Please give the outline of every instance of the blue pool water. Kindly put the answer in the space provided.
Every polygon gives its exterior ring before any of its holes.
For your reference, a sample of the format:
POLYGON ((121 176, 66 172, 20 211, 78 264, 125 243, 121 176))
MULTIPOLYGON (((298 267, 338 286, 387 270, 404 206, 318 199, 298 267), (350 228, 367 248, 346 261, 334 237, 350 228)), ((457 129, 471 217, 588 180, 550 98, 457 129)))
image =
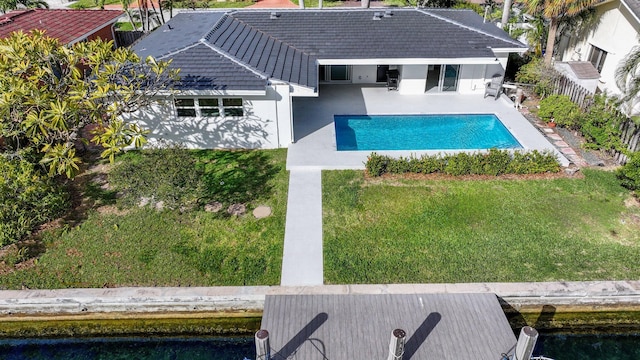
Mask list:
POLYGON ((63 339, 0 339, 0 359, 7 360, 122 360, 239 360, 254 359, 255 353, 253 338, 240 338, 174 337, 168 338, 164 337, 134 338, 85 338, 63 339))
POLYGON ((449 114, 441 115, 334 115, 337 146, 338 151, 363 150, 472 150, 496 148, 503 149, 523 148, 497 117, 492 114, 449 114))

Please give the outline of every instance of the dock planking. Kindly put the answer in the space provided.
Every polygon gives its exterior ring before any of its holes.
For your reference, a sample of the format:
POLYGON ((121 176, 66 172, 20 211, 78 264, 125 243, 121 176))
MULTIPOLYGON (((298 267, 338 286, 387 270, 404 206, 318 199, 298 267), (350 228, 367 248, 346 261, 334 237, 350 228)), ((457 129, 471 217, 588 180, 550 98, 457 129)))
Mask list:
POLYGON ((516 338, 506 318, 495 294, 418 294, 394 295, 388 294, 366 295, 270 295, 266 298, 261 328, 270 332, 271 358, 275 360, 293 359, 316 360, 384 360, 388 358, 391 332, 398 327, 406 331, 406 342, 403 360, 501 360, 501 353, 512 353, 516 342, 516 338))

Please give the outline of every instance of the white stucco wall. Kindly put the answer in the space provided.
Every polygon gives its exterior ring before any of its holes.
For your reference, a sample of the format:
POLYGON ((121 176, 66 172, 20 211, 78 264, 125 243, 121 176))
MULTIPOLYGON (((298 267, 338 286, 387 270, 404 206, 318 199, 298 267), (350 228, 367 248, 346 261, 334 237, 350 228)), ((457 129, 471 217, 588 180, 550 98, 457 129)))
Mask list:
MULTIPOLYGON (((131 121, 135 121, 142 127, 151 131, 148 137, 150 143, 154 143, 161 139, 182 144, 187 147, 196 149, 225 148, 260 148, 264 149, 286 147, 291 143, 291 110, 290 89, 289 85, 279 85, 275 84, 267 87, 265 95, 219 95, 220 98, 243 97, 244 117, 177 117, 172 98, 158 99, 162 102, 130 116, 124 119, 131 121)), ((188 97, 211 97, 203 95, 191 95, 188 97)))
POLYGON ((595 27, 588 29, 584 29, 575 36, 570 36, 570 40, 565 40, 566 47, 560 49, 557 58, 562 61, 588 61, 592 45, 608 52, 601 73, 599 88, 608 92, 616 94, 620 92, 615 83, 615 70, 622 59, 629 53, 633 46, 639 45, 638 34, 640 30, 640 24, 620 1, 613 1, 595 7, 599 20, 595 27))
POLYGON ((469 64, 467 65, 462 65, 461 67, 458 86, 458 93, 465 94, 484 93, 484 77, 486 70, 487 65, 481 64, 469 64))
POLYGON ((352 83, 364 83, 362 84, 370 83, 368 84, 376 83, 377 71, 377 65, 353 65, 352 68, 352 83))
POLYGON ((427 65, 403 65, 399 67, 400 74, 399 89, 398 89, 401 94, 422 94, 425 92, 426 84, 427 69, 427 65))

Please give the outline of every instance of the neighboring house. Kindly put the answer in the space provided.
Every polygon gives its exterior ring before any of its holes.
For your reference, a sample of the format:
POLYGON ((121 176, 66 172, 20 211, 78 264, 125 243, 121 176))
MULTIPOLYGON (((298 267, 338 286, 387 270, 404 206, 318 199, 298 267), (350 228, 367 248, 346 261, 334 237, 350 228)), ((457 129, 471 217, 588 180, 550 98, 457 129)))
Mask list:
POLYGON ((322 97, 320 84, 355 84, 359 86, 385 86, 389 69, 399 75, 397 87, 400 94, 449 93, 484 95, 485 80, 504 72, 509 52, 525 52, 526 47, 492 24, 483 22, 483 18, 470 10, 418 9, 341 9, 337 10, 296 10, 207 12, 203 11, 181 13, 134 45, 133 50, 142 57, 151 56, 164 60, 172 60, 172 66, 181 69, 181 80, 175 86, 176 91, 171 100, 135 115, 135 119, 151 130, 150 139, 162 138, 180 142, 191 148, 271 148, 286 147, 294 140, 292 104, 297 97, 322 97))
MULTIPOLYGON (((564 34, 558 48, 556 59, 565 62, 581 61, 591 63, 600 76, 597 86, 600 90, 615 94, 620 93, 615 81, 615 71, 618 66, 634 46, 639 45, 640 21, 640 0, 611 0, 602 2, 595 6, 596 12, 596 22, 588 27, 580 30, 576 33, 564 34)), ((586 71, 592 75, 594 71, 586 71)))
POLYGON ((21 31, 26 33, 34 29, 45 30, 47 36, 55 38, 65 44, 71 44, 83 41, 99 38, 106 40, 115 40, 113 27, 116 21, 123 15, 123 11, 107 10, 82 10, 60 9, 27 9, 12 11, 6 14, 0 15, 0 38, 7 38, 12 32, 21 31))

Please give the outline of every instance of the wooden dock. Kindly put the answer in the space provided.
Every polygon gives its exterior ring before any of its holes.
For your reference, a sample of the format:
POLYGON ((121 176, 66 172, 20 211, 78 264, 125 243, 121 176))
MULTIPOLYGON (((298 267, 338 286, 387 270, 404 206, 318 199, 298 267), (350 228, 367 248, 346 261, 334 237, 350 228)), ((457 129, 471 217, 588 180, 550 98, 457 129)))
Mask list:
POLYGON ((263 315, 261 328, 270 331, 271 358, 275 360, 293 359, 304 360, 386 360, 389 354, 389 342, 393 329, 400 328, 407 332, 403 360, 500 360, 503 353, 512 353, 517 340, 511 329, 495 294, 412 294, 407 295, 283 295, 267 296, 263 315))

